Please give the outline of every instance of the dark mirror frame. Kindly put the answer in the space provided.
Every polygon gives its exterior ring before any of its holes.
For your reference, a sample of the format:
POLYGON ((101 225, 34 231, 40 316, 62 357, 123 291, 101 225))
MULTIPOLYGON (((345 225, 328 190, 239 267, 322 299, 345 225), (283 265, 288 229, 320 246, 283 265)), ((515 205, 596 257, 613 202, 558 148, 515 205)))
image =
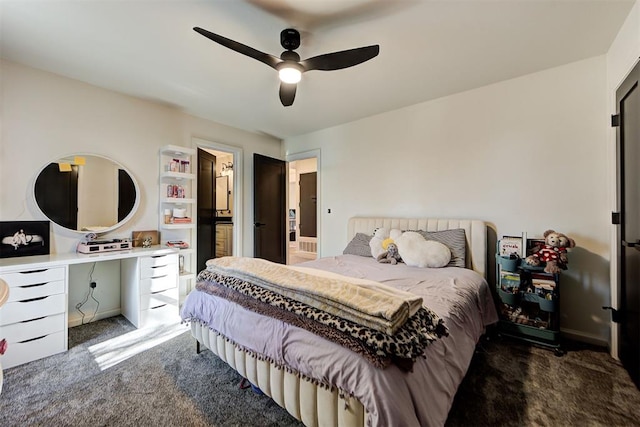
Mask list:
POLYGON ((67 230, 78 233, 86 233, 93 232, 100 234, 112 231, 122 226, 134 216, 140 204, 140 189, 136 180, 130 171, 118 162, 108 157, 93 153, 74 153, 70 155, 63 156, 45 164, 37 173, 33 181, 32 192, 34 203, 40 213, 57 225, 67 230), (118 170, 119 194, 120 202, 126 199, 126 206, 123 211, 119 205, 112 208, 117 211, 118 222, 114 224, 104 224, 105 228, 97 230, 84 230, 73 228, 66 218, 75 216, 77 225, 78 195, 78 168, 83 166, 71 166, 72 171, 55 173, 59 163, 65 163, 77 156, 86 158, 90 157, 99 158, 112 163, 118 170), (50 184, 53 179, 61 180, 61 191, 53 195, 50 189, 45 189, 44 183, 50 184), (124 187, 127 197, 120 194, 124 187))

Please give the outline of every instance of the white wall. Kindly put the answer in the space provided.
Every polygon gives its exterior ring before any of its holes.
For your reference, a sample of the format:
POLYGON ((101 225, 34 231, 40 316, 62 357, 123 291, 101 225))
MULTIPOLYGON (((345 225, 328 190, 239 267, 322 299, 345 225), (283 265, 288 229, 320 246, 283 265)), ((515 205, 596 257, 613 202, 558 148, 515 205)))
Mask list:
MULTIPOLYGON (((31 194, 35 174, 47 163, 65 155, 81 152, 98 154, 114 159, 131 171, 140 186, 141 202, 138 212, 127 224, 106 237, 130 237, 133 230, 153 230, 158 228, 158 201, 159 147, 169 144, 191 146, 192 136, 243 148, 245 165, 250 165, 253 152, 282 159, 281 141, 267 136, 250 133, 185 114, 167 105, 131 97, 3 60, 0 67, 2 133, 0 140, 0 221, 43 219, 34 205, 31 194)), ((51 251, 59 253, 74 251, 81 235, 53 226, 51 251)), ((245 167, 244 174, 245 210, 240 223, 248 230, 252 230, 252 196, 250 167, 245 167)), ((100 313, 119 308, 118 288, 98 285, 96 294, 101 300, 100 313)), ((93 276, 100 283, 118 283, 119 272, 98 263, 93 276)), ((69 306, 72 313, 76 303, 84 298, 88 285, 84 278, 78 286, 71 284, 69 306)), ((244 233, 243 254, 253 255, 253 233, 244 233)), ((74 270, 73 276, 87 278, 90 266, 86 265, 87 271, 74 270)))
POLYGON ((607 154, 608 117, 607 112, 606 58, 601 56, 394 111, 286 140, 286 155, 320 148, 321 152, 322 257, 341 253, 346 244, 346 225, 349 217, 357 215, 379 215, 404 217, 425 216, 484 219, 498 237, 527 231, 532 237, 552 228, 572 236, 579 246, 570 255, 569 269, 562 277, 562 329, 595 341, 606 342, 609 336, 608 315, 599 308, 609 302, 609 223, 610 219, 607 154))

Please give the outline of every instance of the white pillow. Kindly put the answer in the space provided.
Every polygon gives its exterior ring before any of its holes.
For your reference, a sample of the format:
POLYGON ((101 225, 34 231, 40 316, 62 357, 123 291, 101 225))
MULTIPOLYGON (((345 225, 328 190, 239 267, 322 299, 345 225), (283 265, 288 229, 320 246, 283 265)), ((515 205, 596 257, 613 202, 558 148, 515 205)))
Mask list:
POLYGON ((416 232, 409 231, 404 233, 395 240, 400 255, 404 263, 409 266, 421 267, 438 268, 446 266, 449 262, 451 258, 451 252, 447 246, 439 242, 427 240, 420 234, 416 232))

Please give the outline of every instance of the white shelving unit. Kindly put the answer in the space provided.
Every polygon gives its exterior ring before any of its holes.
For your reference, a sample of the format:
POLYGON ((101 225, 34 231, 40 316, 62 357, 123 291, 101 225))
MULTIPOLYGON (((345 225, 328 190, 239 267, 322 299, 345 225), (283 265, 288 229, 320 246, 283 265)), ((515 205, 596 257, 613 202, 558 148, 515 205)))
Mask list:
POLYGON ((184 241, 189 245, 189 249, 181 249, 179 254, 182 260, 179 274, 180 280, 179 288, 180 302, 191 291, 195 283, 196 271, 196 255, 195 251, 196 237, 196 175, 194 171, 194 163, 193 159, 196 153, 195 149, 174 145, 168 145, 161 148, 160 152, 159 207, 159 228, 161 232, 161 242, 164 246, 169 241, 184 241), (182 214, 186 217, 191 219, 191 223, 177 222, 175 214, 182 214), (169 190, 177 187, 178 191, 169 190), (170 222, 165 222, 168 217, 170 222))

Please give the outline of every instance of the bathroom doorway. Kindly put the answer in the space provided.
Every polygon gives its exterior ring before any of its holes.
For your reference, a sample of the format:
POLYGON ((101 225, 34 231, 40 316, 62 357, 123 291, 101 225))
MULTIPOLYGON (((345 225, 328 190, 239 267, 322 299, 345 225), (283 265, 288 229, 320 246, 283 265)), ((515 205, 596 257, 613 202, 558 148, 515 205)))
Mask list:
POLYGON ((288 203, 288 222, 289 226, 288 235, 288 264, 296 264, 318 258, 319 249, 319 193, 318 164, 319 156, 314 152, 288 157, 289 192, 288 203))
POLYGON ((205 268, 207 260, 224 256, 230 256, 237 252, 236 243, 239 230, 234 220, 238 217, 236 198, 236 193, 238 186, 236 182, 237 168, 234 162, 238 154, 218 147, 208 147, 199 143, 198 151, 197 180, 197 230, 196 255, 198 272, 205 268))

